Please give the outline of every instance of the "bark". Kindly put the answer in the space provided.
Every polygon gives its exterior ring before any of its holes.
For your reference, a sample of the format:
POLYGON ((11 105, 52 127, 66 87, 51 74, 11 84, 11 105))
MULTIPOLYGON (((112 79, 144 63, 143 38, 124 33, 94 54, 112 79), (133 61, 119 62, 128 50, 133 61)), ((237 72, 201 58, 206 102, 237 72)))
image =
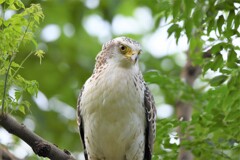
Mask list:
MULTIPOLYGON (((177 116, 180 121, 189 121, 191 120, 192 110, 192 105, 188 103, 185 103, 181 101, 178 101, 176 105, 177 116)), ((193 155, 190 150, 185 149, 182 145, 180 148, 180 149, 178 157, 178 160, 193 160, 193 155)), ((191 141, 192 139, 192 138, 187 132, 183 133, 182 132, 180 127, 178 127, 178 132, 180 139, 180 143, 184 141, 191 141)))
POLYGON ((14 119, 14 118, 7 114, 1 114, 0 112, 0 125, 4 128, 10 133, 17 136, 18 137, 27 143, 33 150, 35 154, 41 157, 46 157, 52 160, 74 160, 74 159, 70 154, 69 152, 65 150, 63 151, 51 143, 48 142, 39 136, 28 129, 25 125, 21 124, 14 119))
MULTIPOLYGON (((188 56, 187 62, 184 68, 183 68, 181 76, 188 85, 193 86, 194 82, 201 72, 201 68, 198 66, 193 66, 189 57, 188 56)), ((180 121, 189 121, 191 120, 192 112, 192 104, 190 103, 182 102, 180 99, 176 104, 176 108, 177 116, 180 121)), ((185 149, 182 145, 180 148, 180 149, 178 157, 178 160, 192 160, 194 159, 193 155, 190 150, 185 149)), ((183 133, 182 134, 181 129, 179 126, 178 131, 178 132, 180 139, 180 144, 184 141, 189 141, 193 138, 187 133, 183 133)))

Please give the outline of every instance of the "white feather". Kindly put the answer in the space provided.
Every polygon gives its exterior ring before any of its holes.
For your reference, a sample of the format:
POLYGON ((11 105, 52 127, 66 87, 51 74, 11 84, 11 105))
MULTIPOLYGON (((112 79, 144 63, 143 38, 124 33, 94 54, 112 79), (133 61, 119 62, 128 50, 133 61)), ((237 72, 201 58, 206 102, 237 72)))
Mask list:
POLYGON ((145 141, 144 134, 146 122, 145 115, 145 111, 143 106, 144 95, 144 91, 140 89, 142 86, 135 87, 133 77, 139 73, 139 68, 137 65, 133 65, 128 68, 120 67, 122 66, 114 60, 108 62, 107 67, 103 70, 98 78, 94 80, 90 78, 88 80, 85 84, 84 90, 82 94, 81 104, 81 113, 84 123, 85 141, 88 154, 90 160, 98 159, 111 160, 123 160, 126 158, 130 160, 135 160, 143 159, 144 153, 144 147, 145 141))

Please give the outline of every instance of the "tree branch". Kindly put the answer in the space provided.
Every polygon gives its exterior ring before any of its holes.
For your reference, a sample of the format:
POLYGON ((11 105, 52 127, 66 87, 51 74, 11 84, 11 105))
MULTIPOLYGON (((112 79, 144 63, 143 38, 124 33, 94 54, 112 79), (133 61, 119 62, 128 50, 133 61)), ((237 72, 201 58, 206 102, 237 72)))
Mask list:
POLYGON ((33 150, 36 155, 43 157, 47 157, 52 160, 74 160, 74 159, 70 154, 68 151, 63 151, 58 148, 54 145, 48 142, 36 134, 31 131, 24 125, 17 122, 14 118, 7 114, 0 114, 0 125, 4 128, 10 133, 15 135, 27 143, 33 150))
POLYGON ((21 159, 20 159, 16 157, 11 153, 10 153, 6 147, 6 146, 0 144, 0 159, 3 160, 23 160, 21 159))

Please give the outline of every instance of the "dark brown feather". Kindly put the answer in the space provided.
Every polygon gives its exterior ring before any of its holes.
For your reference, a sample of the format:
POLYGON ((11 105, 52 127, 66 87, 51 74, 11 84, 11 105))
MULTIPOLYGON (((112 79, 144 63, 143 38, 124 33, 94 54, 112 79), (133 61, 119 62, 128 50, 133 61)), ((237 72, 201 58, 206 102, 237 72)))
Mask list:
POLYGON ((88 156, 87 154, 85 142, 84 137, 84 123, 82 119, 81 115, 80 111, 81 113, 81 101, 82 93, 84 89, 84 86, 81 90, 78 98, 77 109, 78 122, 80 135, 82 141, 83 149, 84 147, 84 152, 85 160, 88 160, 88 156))
POLYGON ((144 160, 151 160, 153 150, 153 146, 155 138, 156 130, 156 111, 154 99, 149 89, 145 83, 144 100, 144 104, 146 116, 146 120, 145 139, 145 147, 144 160))

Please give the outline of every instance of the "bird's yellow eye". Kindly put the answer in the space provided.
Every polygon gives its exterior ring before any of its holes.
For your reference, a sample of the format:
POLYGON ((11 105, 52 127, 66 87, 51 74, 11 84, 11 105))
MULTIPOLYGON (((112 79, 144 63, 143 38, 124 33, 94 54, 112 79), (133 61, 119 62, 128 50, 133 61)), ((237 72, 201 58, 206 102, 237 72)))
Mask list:
POLYGON ((128 49, 128 47, 123 45, 119 45, 121 46, 119 47, 121 52, 124 53, 126 53, 128 49))

